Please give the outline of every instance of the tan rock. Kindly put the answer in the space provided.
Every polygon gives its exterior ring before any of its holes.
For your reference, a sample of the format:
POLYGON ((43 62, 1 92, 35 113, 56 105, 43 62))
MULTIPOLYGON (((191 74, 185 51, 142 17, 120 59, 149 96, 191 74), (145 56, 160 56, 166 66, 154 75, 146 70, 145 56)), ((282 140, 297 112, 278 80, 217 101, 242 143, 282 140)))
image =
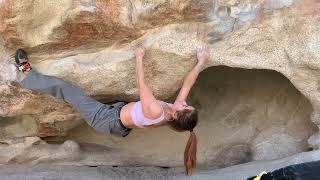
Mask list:
POLYGON ((72 141, 67 141, 60 145, 52 145, 48 144, 42 140, 38 137, 25 137, 27 138, 5 141, 1 141, 0 149, 1 153, 0 158, 0 164, 19 164, 23 163, 36 164, 41 162, 45 162, 49 163, 63 161, 77 160, 81 159, 80 150, 78 144, 72 141))
POLYGON ((60 136, 65 135, 67 131, 75 127, 83 122, 80 118, 79 114, 74 112, 72 108, 60 100, 55 99, 50 96, 36 94, 32 94, 31 91, 20 88, 15 86, 3 84, 4 85, 0 85, 0 90, 1 94, 0 99, 0 116, 3 117, 13 118, 15 122, 19 123, 19 129, 23 129, 26 131, 15 134, 15 128, 12 128, 12 125, 3 127, 6 131, 8 136, 9 135, 12 137, 16 137, 20 135, 27 136, 37 135, 41 137, 44 136, 60 136))

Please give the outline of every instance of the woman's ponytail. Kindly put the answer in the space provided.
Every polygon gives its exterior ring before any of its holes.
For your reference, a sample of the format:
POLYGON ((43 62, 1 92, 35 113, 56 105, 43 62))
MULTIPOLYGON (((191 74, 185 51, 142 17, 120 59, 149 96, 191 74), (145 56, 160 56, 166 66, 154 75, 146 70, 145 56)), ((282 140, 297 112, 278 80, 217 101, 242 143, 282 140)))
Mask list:
POLYGON ((186 170, 186 174, 190 176, 191 174, 192 176, 192 169, 196 167, 196 163, 197 157, 196 159, 197 147, 197 141, 196 134, 195 134, 192 129, 190 132, 190 136, 185 149, 184 156, 184 163, 186 170))
POLYGON ((184 163, 187 175, 192 175, 192 169, 196 167, 197 139, 196 135, 193 131, 193 130, 196 126, 198 121, 198 115, 197 110, 193 109, 194 110, 186 109, 185 110, 177 112, 177 117, 174 121, 169 121, 168 123, 174 130, 182 132, 189 131, 190 131, 190 136, 185 148, 184 157, 184 163))

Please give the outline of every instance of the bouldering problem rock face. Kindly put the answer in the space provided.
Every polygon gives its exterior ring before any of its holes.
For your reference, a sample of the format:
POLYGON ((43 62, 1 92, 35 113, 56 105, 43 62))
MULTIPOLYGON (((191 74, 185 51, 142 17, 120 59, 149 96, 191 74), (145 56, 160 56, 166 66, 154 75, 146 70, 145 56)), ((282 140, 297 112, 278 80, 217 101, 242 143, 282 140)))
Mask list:
POLYGON ((6 142, 1 148, 16 148, 15 144, 28 141, 27 137, 35 138, 37 143, 25 143, 29 148, 23 148, 22 155, 13 156, 4 154, 0 160, 0 164, 15 163, 49 163, 87 165, 145 165, 173 167, 182 165, 182 153, 188 134, 173 132, 166 127, 153 130, 137 130, 124 139, 96 133, 81 120, 78 113, 62 101, 14 86, 9 83, 18 79, 15 68, 7 59, 18 48, 24 48, 29 52, 32 65, 42 73, 59 77, 78 85, 91 96, 103 102, 118 100, 134 101, 138 99, 138 92, 135 83, 135 66, 133 49, 142 43, 147 49, 145 62, 146 80, 158 98, 167 99, 173 96, 181 87, 184 77, 196 62, 195 49, 204 43, 209 44, 211 51, 210 60, 206 70, 202 73, 190 96, 189 102, 199 109, 201 119, 197 131, 199 138, 199 167, 219 168, 256 160, 278 159, 308 150, 308 137, 310 147, 318 148, 319 144, 316 126, 320 125, 319 63, 320 51, 319 15, 320 3, 315 0, 306 1, 298 0, 245 0, 202 1, 190 0, 133 1, 117 0, 108 1, 98 0, 80 0, 42 1, 24 0, 18 1, 0 0, 0 57, 3 64, 0 68, 0 115, 1 141, 6 142), (68 151, 69 144, 76 157, 64 158, 72 154, 68 151), (30 149, 43 152, 38 155, 30 153, 30 149), (49 150, 52 146, 58 150, 53 152, 49 150), (244 70, 246 69, 265 69, 263 70, 244 70))
MULTIPOLYGON (((0 111, 1 117, 7 117, 18 122, 20 122, 20 126, 24 127, 31 132, 35 132, 35 134, 30 134, 26 133, 25 136, 38 136, 42 137, 53 136, 60 136, 65 135, 66 132, 71 129, 82 123, 82 121, 78 113, 74 112, 72 108, 60 100, 54 99, 53 97, 37 94, 33 94, 31 91, 10 85, 2 84, 4 85, 0 85, 1 93, 0 100, 1 104, 0 107, 0 111)), ((14 136, 14 131, 10 133, 14 136)))
POLYGON ((73 161, 74 160, 80 160, 81 156, 79 146, 78 144, 72 141, 66 141, 61 145, 50 145, 45 142, 38 137, 25 137, 27 138, 7 141, 1 141, 1 152, 0 160, 1 164, 19 164, 23 163, 28 164, 49 163, 69 160, 73 161))

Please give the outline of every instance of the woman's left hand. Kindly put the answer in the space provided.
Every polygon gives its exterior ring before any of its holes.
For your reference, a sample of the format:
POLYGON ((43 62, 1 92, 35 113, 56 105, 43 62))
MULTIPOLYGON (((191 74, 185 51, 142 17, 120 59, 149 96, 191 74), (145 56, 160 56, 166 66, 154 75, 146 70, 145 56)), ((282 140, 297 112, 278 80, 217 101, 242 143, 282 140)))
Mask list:
POLYGON ((138 60, 142 60, 145 54, 145 48, 143 47, 138 47, 135 51, 136 59, 138 60))

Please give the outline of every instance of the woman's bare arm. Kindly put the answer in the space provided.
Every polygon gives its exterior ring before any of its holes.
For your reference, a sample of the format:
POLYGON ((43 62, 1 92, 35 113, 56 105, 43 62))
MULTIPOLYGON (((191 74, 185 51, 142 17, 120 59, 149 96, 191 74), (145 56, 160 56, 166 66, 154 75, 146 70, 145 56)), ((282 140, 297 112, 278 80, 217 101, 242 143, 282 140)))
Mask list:
POLYGON ((194 68, 191 70, 185 78, 183 83, 182 88, 181 88, 177 98, 176 97, 176 101, 186 101, 187 98, 189 93, 197 78, 200 72, 201 72, 208 61, 209 55, 209 49, 207 46, 203 46, 197 50, 197 57, 198 61, 194 68))
POLYGON ((161 116, 163 112, 161 105, 154 96, 151 89, 146 85, 144 77, 144 69, 143 60, 145 52, 146 51, 142 48, 138 48, 136 51, 136 78, 140 96, 140 100, 142 104, 142 108, 143 112, 146 117, 151 119, 155 119, 161 116))

